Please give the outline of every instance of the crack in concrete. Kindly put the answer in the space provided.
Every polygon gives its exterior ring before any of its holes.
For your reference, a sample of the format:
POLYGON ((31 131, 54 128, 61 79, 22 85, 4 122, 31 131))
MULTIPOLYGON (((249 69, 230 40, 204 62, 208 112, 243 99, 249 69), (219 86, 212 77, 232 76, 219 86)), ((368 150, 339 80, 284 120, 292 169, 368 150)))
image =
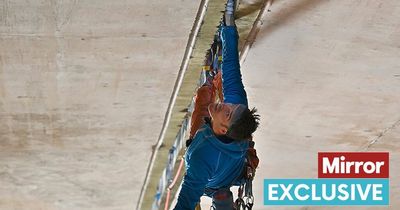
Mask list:
POLYGON ((2 14, 0 14, 0 17, 2 21, 0 22, 3 22, 4 26, 8 26, 9 24, 8 25, 9 11, 8 13, 9 9, 9 0, 5 0, 3 4, 2 10, 2 14))
MULTIPOLYGON (((56 26, 56 31, 61 31, 62 28, 67 24, 68 24, 72 16, 72 14, 75 9, 78 2, 78 0, 73 0, 70 7, 69 8, 69 10, 64 13, 66 13, 65 16, 62 12, 63 4, 57 1, 53 2, 50 3, 53 4, 54 11, 54 15, 56 26), (63 16, 65 17, 62 17, 63 16)), ((67 7, 68 9, 68 6, 66 6, 67 7)))
POLYGON ((390 131, 394 129, 395 128, 400 125, 400 119, 399 119, 390 126, 386 128, 381 132, 378 135, 375 139, 371 140, 364 150, 368 150, 370 148, 382 138, 390 131))

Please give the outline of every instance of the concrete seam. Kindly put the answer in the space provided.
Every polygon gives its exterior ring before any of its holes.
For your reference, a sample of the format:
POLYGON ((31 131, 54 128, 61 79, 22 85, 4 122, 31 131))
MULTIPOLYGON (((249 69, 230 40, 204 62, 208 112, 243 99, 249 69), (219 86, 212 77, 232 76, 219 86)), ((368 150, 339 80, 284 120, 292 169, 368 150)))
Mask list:
POLYGON ((165 115, 164 122, 157 142, 152 154, 150 162, 146 172, 145 180, 140 193, 139 198, 136 209, 139 210, 141 207, 148 184, 149 180, 157 155, 157 153, 161 146, 163 142, 164 138, 172 113, 173 108, 180 88, 183 81, 183 77, 185 72, 186 72, 196 39, 205 15, 205 14, 209 0, 201 0, 198 11, 196 15, 195 21, 191 31, 184 55, 178 75, 177 79, 174 86, 173 92, 171 96, 167 111, 165 115))
POLYGON ((378 135, 375 139, 371 140, 365 149, 366 150, 370 149, 371 147, 381 139, 389 132, 395 128, 400 125, 400 119, 398 120, 390 126, 386 128, 381 132, 378 135))
POLYGON ((262 6, 256 19, 253 24, 253 26, 246 39, 246 41, 241 50, 240 56, 239 60, 241 65, 244 63, 245 59, 246 58, 249 51, 249 50, 255 41, 257 35, 260 29, 260 28, 263 24, 263 19, 266 14, 269 10, 272 4, 273 0, 265 0, 262 6))

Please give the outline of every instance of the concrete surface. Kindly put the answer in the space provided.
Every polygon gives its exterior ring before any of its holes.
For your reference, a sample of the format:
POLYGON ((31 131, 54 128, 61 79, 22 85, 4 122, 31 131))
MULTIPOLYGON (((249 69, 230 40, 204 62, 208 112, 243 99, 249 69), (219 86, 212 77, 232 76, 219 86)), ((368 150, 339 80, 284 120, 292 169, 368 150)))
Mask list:
POLYGON ((256 132, 255 139, 261 162, 254 186, 256 200, 255 209, 391 209, 395 210, 400 208, 399 170, 400 152, 399 144, 400 120, 400 2, 395 0, 367 0, 363 1, 351 0, 341 1, 309 0, 287 1, 274 1, 271 12, 266 16, 265 23, 243 66, 243 77, 249 97, 249 104, 257 107, 262 117, 261 128, 256 132), (317 178, 317 151, 390 151, 390 207, 267 207, 262 205, 263 178, 317 178))
MULTIPOLYGON (((13 1, 3 0, 0 5, 0 209, 134 209, 151 152, 151 146, 156 141, 198 4, 197 1, 76 1, 13 1)), ((262 116, 262 124, 255 136, 256 145, 261 161, 255 182, 256 209, 351 209, 345 207, 267 207, 262 205, 262 182, 264 178, 315 178, 317 174, 317 151, 390 151, 391 207, 350 207, 353 209, 399 209, 399 174, 400 96, 400 14, 400 3, 395 0, 347 0, 343 1, 313 0, 298 0, 294 1, 276 0, 243 67, 243 77, 251 106, 256 106, 262 116)))
MULTIPOLYGON (((249 105, 257 107, 262 118, 261 126, 255 134, 256 147, 261 160, 254 184, 255 205, 253 209, 305 210, 316 209, 391 209, 396 210, 400 208, 400 177, 398 173, 400 165, 400 55, 400 2, 395 0, 336 1, 316 0, 307 0, 287 1, 282 0, 274 2, 254 45, 242 67, 243 78, 249 99, 249 105), (390 207, 351 207, 263 206, 263 178, 317 178, 317 154, 320 151, 390 151, 390 207)), ((211 202, 208 198, 202 197, 202 207, 207 210, 211 202)))
POLYGON ((134 209, 141 188, 153 145, 157 139, 198 5, 197 1, 188 0, 170 1, 147 0, 143 1, 101 1, 79 0, 61 1, 19 0, 11 1, 0 1, 0 210, 73 209, 134 209))

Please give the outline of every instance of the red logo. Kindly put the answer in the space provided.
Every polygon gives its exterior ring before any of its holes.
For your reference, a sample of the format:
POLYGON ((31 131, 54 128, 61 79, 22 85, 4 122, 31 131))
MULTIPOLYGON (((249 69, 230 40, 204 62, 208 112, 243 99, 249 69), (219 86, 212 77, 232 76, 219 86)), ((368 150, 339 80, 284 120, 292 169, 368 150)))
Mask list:
POLYGON ((389 152, 318 152, 318 178, 389 178, 389 152))

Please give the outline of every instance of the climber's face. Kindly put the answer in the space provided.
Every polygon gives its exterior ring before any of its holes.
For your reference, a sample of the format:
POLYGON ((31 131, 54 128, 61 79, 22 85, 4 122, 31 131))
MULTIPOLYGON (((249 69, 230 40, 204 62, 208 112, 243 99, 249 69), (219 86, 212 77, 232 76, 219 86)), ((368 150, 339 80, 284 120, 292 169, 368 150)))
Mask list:
POLYGON ((215 134, 218 135, 225 135, 227 132, 232 120, 232 116, 240 105, 239 104, 221 103, 213 103, 208 106, 208 110, 210 114, 212 121, 212 128, 215 134))

